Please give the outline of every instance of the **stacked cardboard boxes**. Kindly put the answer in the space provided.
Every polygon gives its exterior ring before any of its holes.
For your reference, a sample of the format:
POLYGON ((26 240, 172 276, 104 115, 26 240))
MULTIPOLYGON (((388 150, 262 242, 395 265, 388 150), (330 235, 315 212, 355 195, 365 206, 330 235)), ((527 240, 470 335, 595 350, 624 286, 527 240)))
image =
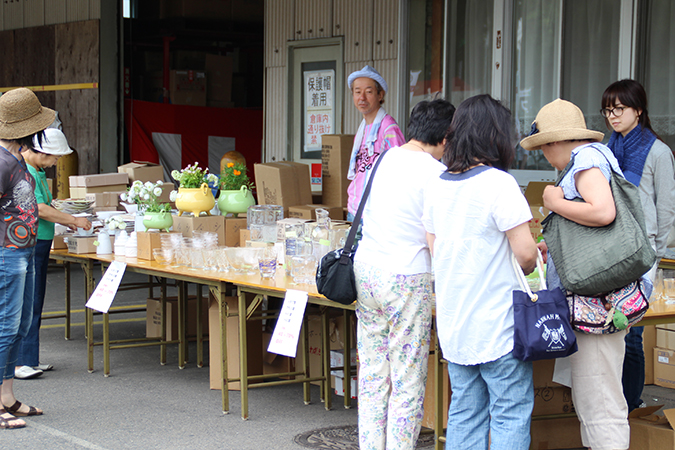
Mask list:
POLYGON ((127 190, 127 186, 129 179, 128 174, 124 173, 106 173, 102 174, 69 176, 70 192, 70 198, 84 198, 89 194, 95 193, 124 192, 127 190))
MULTIPOLYGON (((645 350, 646 362, 652 354, 653 356, 652 360, 653 364, 653 383, 659 386, 671 388, 675 388, 675 324, 661 324, 656 326, 655 333, 655 346, 651 353, 647 353, 647 348, 645 344, 645 350)), ((646 343, 643 338, 643 343, 646 343)), ((645 372, 647 373, 647 367, 645 372)))

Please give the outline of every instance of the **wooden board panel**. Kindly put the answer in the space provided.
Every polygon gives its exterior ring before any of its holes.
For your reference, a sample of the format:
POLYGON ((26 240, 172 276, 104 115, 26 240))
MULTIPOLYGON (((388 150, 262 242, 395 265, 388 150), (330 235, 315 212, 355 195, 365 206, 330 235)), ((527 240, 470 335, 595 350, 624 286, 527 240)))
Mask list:
POLYGON ((3 22, 4 30, 17 29, 23 27, 23 4, 16 2, 9 3, 5 1, 2 5, 3 9, 3 22))
POLYGON ((399 2, 396 0, 374 0, 374 22, 373 45, 373 59, 378 60, 393 59, 397 58, 398 46, 398 12, 399 2))
MULTIPOLYGON (((0 54, 5 61, 16 61, 15 55, 14 38, 15 32, 12 30, 0 32, 0 54)), ((16 86, 15 77, 17 71, 15 64, 0 64, 0 86, 5 87, 16 86)))
POLYGON ((66 20, 70 22, 88 20, 89 18, 89 0, 66 0, 66 20))
MULTIPOLYGON (((55 25, 55 84, 99 82, 99 20, 93 20, 55 25)), ((63 124, 63 130, 67 137, 71 146, 78 151, 79 174, 99 173, 98 106, 99 94, 97 89, 80 90, 60 91, 56 92, 56 106, 63 124)))
POLYGON ((294 39, 294 0, 267 0, 265 7, 265 63, 266 67, 278 67, 287 65, 287 41, 294 39))
POLYGON ((366 61, 372 60, 373 48, 373 0, 336 0, 335 5, 335 12, 336 18, 334 28, 334 33, 344 35, 344 48, 345 62, 366 61))
POLYGON ((295 0, 295 39, 310 39, 324 37, 330 37, 332 32, 332 0, 295 0))

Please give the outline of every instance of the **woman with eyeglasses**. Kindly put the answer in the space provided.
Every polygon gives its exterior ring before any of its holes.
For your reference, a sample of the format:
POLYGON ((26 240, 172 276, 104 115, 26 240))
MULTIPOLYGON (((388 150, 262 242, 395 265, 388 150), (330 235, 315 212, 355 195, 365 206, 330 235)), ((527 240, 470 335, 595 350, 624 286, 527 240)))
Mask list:
MULTIPOLYGON (((667 239, 675 218, 675 161, 672 151, 664 142, 660 140, 652 128, 647 109, 647 95, 642 85, 635 80, 625 79, 613 83, 603 92, 601 113, 605 119, 607 126, 613 130, 608 145, 617 159, 626 179, 639 188, 648 236, 657 255, 657 261, 648 274, 653 282, 658 263, 665 253, 667 239)), ((642 340, 643 327, 632 327, 626 337, 626 350, 623 369, 623 389, 630 412, 642 404, 641 396, 645 378, 645 363, 642 340)))

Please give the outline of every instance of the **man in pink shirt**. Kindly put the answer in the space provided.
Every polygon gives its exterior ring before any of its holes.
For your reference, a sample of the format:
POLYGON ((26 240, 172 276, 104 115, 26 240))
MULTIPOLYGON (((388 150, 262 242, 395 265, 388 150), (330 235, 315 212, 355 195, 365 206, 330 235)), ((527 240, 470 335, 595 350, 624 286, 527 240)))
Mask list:
POLYGON ((363 119, 356 134, 349 167, 348 178, 352 180, 348 188, 348 220, 353 220, 363 193, 368 178, 376 160, 387 149, 405 144, 405 139, 396 121, 386 112, 382 106, 388 87, 383 77, 371 66, 367 65, 360 70, 348 75, 348 85, 352 93, 355 107, 361 112, 363 119))

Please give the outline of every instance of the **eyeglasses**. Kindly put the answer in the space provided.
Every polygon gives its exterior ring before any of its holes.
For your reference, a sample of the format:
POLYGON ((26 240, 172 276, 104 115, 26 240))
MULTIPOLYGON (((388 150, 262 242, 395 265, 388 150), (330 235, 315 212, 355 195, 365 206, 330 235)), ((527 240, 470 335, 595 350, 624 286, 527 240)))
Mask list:
POLYGON ((606 118, 609 118, 612 113, 615 117, 620 117, 623 113, 626 108, 627 110, 627 107, 621 106, 617 107, 611 108, 604 108, 600 110, 601 115, 606 118))

